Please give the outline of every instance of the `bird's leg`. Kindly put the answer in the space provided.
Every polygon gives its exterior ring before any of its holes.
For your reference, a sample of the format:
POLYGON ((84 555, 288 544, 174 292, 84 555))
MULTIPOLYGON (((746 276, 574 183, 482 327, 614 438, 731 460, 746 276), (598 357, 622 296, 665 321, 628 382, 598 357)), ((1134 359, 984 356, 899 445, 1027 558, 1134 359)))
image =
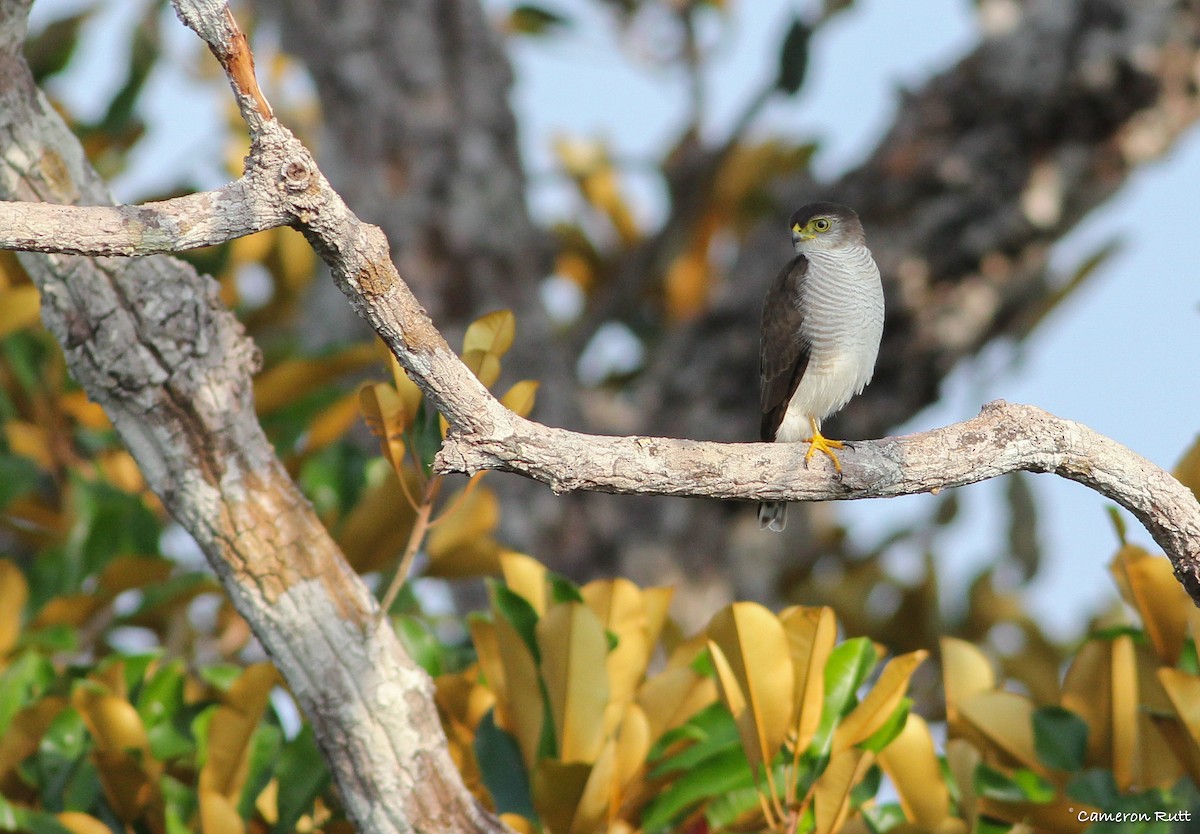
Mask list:
POLYGON ((842 467, 834 449, 843 449, 845 444, 841 441, 828 439, 821 434, 815 420, 810 418, 810 422, 812 430, 812 436, 810 440, 810 447, 805 456, 806 467, 813 455, 819 451, 829 456, 833 463, 837 472, 841 475, 842 467))

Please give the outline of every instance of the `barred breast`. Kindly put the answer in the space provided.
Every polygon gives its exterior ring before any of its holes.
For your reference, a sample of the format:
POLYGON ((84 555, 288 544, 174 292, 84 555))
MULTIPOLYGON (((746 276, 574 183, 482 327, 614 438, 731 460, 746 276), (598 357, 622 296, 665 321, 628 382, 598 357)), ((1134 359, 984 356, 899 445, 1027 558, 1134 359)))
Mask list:
POLYGON ((879 271, 867 247, 860 246, 835 252, 808 252, 809 269, 799 287, 795 301, 803 313, 802 337, 810 347, 809 364, 792 398, 776 439, 782 441, 808 440, 811 436, 810 418, 818 423, 840 410, 854 396, 862 391, 873 375, 883 329, 884 303, 879 271))

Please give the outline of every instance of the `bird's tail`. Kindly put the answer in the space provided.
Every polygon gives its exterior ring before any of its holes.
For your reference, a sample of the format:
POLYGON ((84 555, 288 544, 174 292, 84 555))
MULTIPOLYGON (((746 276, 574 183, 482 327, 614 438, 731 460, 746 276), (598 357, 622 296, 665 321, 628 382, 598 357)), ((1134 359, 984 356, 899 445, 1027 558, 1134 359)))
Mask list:
POLYGON ((758 505, 758 517, 760 529, 769 529, 776 532, 782 532, 786 524, 786 512, 787 506, 786 502, 763 502, 758 505))

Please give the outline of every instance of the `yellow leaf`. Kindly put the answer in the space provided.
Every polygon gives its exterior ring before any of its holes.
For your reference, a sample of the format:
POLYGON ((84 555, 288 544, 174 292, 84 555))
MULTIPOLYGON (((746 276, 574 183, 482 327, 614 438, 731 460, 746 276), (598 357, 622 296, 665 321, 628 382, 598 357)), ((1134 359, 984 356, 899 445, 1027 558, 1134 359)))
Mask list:
POLYGON ((28 584, 23 574, 15 563, 7 559, 0 559, 0 668, 3 668, 3 658, 15 645, 20 634, 23 614, 29 595, 28 584))
POLYGON ((867 739, 884 725, 898 707, 906 692, 912 674, 929 654, 924 650, 919 650, 895 658, 888 663, 870 692, 837 727, 834 733, 832 749, 834 753, 853 746, 867 739))
POLYGON ((1161 668, 1157 671, 1158 678, 1167 694, 1174 710, 1194 741, 1200 745, 1200 677, 1177 669, 1161 668))
POLYGON ((374 347, 370 344, 358 344, 322 358, 299 358, 286 360, 259 375, 254 384, 254 392, 257 412, 261 415, 270 413, 309 394, 350 373, 372 365, 377 361, 374 347))
POLYGON ((795 749, 802 751, 807 749, 819 726, 824 701, 824 667, 836 643, 837 625, 833 610, 827 607, 792 607, 781 612, 780 618, 785 630, 794 671, 793 701, 795 712, 791 723, 796 734, 795 749))
POLYGON ((1112 695, 1112 766, 1113 776, 1119 788, 1126 791, 1132 787, 1135 777, 1134 771, 1138 740, 1138 678, 1134 644, 1131 636, 1124 633, 1111 641, 1111 658, 1112 666, 1110 676, 1112 695))
POLYGON ((80 390, 60 393, 57 402, 59 408, 84 427, 96 430, 106 430, 111 429, 111 424, 101 406, 87 398, 86 392, 80 390))
POLYGON ((752 770, 771 761, 780 748, 788 732, 792 710, 794 678, 786 634, 781 623, 769 610, 755 603, 740 602, 731 604, 714 616, 708 627, 709 645, 721 695, 734 718, 752 770))
POLYGON ((575 816, 593 768, 591 764, 578 762, 566 763, 547 758, 539 761, 533 770, 531 784, 532 802, 548 834, 568 834, 572 833, 575 816))
POLYGON ((44 604, 33 619, 33 626, 38 627, 52 625, 66 625, 76 627, 81 626, 111 600, 107 597, 95 594, 77 593, 53 598, 44 604))
POLYGON ((244 834, 245 825, 235 806, 235 800, 210 789, 200 788, 198 792, 200 811, 200 834, 244 834))
POLYGON ((814 798, 815 834, 830 834, 840 829, 848 816, 851 790, 865 775, 872 763, 873 757, 871 752, 850 748, 832 756, 826 768, 814 786, 814 798))
POLYGON ((524 417, 528 416, 535 404, 537 391, 540 383, 534 380, 523 380, 514 384, 501 398, 501 403, 507 408, 519 416, 524 417))
POLYGON ((468 628, 478 659, 479 666, 488 687, 494 695, 497 703, 494 718, 497 726, 515 736, 515 725, 511 718, 505 678, 505 668, 500 652, 495 623, 480 616, 471 616, 468 620, 468 628))
POLYGON ((1109 641, 1092 640, 1083 644, 1072 659, 1064 677, 1061 704, 1082 717, 1088 726, 1088 764, 1095 766, 1111 767, 1112 703, 1110 679, 1111 671, 1111 645, 1109 641))
POLYGON ((1109 566, 1127 602, 1138 611, 1150 641, 1164 664, 1173 666, 1177 663, 1185 641, 1188 623, 1188 611, 1196 607, 1175 577, 1171 563, 1165 556, 1153 556, 1143 549, 1133 545, 1124 545, 1109 566))
POLYGON ((9 774, 13 771, 29 756, 36 752, 43 737, 53 721, 68 705, 65 698, 54 696, 46 697, 20 709, 12 716, 8 727, 0 738, 0 782, 6 782, 9 774))
POLYGON ((112 449, 101 453, 96 460, 105 478, 114 486, 128 493, 135 494, 145 490, 146 486, 140 470, 132 455, 122 449, 112 449))
POLYGON ((667 311, 673 320, 686 320, 698 316, 707 306, 714 280, 714 272, 710 263, 709 254, 713 238, 720 227, 720 218, 715 212, 708 212, 693 225, 687 247, 671 263, 663 280, 667 311))
POLYGON ((648 679, 639 689, 637 703, 646 715, 651 743, 656 742, 665 732, 682 724, 697 712, 712 703, 716 698, 716 687, 712 679, 700 675, 685 665, 668 669, 648 679))
POLYGON ((515 335, 515 318, 510 310, 504 309, 492 312, 477 319, 469 325, 464 336, 463 349, 464 357, 473 351, 479 351, 499 359, 511 348, 515 335))
POLYGON ((940 640, 947 716, 952 725, 957 721, 960 705, 979 693, 996 689, 995 673, 991 663, 981 651, 970 643, 956 638, 945 637, 940 640))
POLYGON ((1007 691, 991 691, 977 694, 958 706, 960 718, 970 724, 991 744, 1024 766, 1044 774, 1047 770, 1037 757, 1033 736, 1032 721, 1034 706, 1028 699, 1007 691))
POLYGON ((1191 490, 1198 500, 1200 500, 1200 434, 1196 439, 1175 468, 1174 474, 1177 479, 1191 490))
POLYGON ((948 815, 949 791, 943 776, 935 747, 926 722, 918 714, 910 713, 902 731, 878 756, 880 764, 894 784, 907 819, 927 829, 937 828, 948 815))
POLYGON ((974 830, 978 808, 978 798, 974 790, 974 778, 978 764, 983 760, 978 749, 965 740, 957 738, 952 738, 946 742, 945 749, 947 766, 959 790, 958 807, 959 814, 974 830))
POLYGON ((112 834, 112 829, 98 819, 86 813, 74 811, 66 811, 56 815, 57 821, 65 828, 73 834, 112 834))
POLYGON ((0 290, 0 339, 39 323, 40 313, 40 297, 37 288, 32 285, 20 285, 0 290))
POLYGON ((316 415, 309 423, 302 447, 303 452, 310 453, 324 448, 344 436, 358 421, 360 414, 360 398, 358 393, 352 392, 339 398, 316 415))
POLYGON ((400 555, 407 541, 415 519, 415 512, 405 497, 394 470, 387 470, 385 476, 368 487, 354 508, 337 529, 335 538, 351 566, 359 573, 377 570, 390 563, 400 555))
POLYGON ((617 635, 617 645, 607 656, 606 664, 610 691, 610 713, 605 723, 606 731, 614 728, 624 709, 625 704, 630 701, 643 678, 650 660, 652 647, 647 636, 648 625, 642 592, 635 584, 626 579, 619 578, 614 580, 595 581, 584 586, 581 593, 587 605, 599 618, 604 628, 617 635))
POLYGON ((609 692, 606 668, 607 640, 604 629, 596 615, 585 605, 578 603, 560 603, 549 607, 536 626, 536 635, 541 657, 541 668, 559 747, 559 759, 564 762, 595 762, 604 742, 604 714, 609 692))
POLYGON ((605 743, 597 756, 579 799, 570 829, 570 834, 593 834, 600 826, 610 806, 610 800, 614 793, 615 741, 611 739, 605 743))
POLYGON ((514 551, 507 551, 499 556, 500 568, 506 585, 509 589, 523 598, 530 604, 540 617, 544 614, 546 606, 546 568, 534 558, 514 551))
POLYGON ((538 834, 538 830, 534 825, 532 821, 524 817, 514 813, 505 813, 498 816, 503 824, 518 834, 538 834))
POLYGON ((267 706, 271 690, 278 681, 278 674, 271 663, 259 663, 246 668, 222 698, 223 703, 217 707, 209 722, 207 756, 199 775, 200 792, 211 791, 226 797, 230 802, 237 802, 248 773, 250 741, 267 706))
POLYGON ((653 646, 658 642, 667 619, 674 589, 670 587, 653 587, 642 589, 642 600, 646 621, 646 631, 648 643, 653 646))
POLYGON ((1044 832, 1056 834, 1074 834, 1085 831, 1090 825, 1087 821, 1087 814, 1098 813, 1099 809, 1061 795, 1044 804, 1031 802, 1007 803, 984 798, 980 799, 980 810, 982 814, 999 819, 1014 825, 1013 832, 1023 828, 1026 834, 1040 834, 1044 832))
POLYGON ((501 372, 501 364, 498 356, 479 349, 464 352, 461 358, 464 363, 485 387, 489 388, 497 382, 501 372))
POLYGON ((1152 721, 1160 735, 1170 749, 1174 759, 1193 782, 1200 785, 1200 744, 1191 731, 1183 722, 1170 716, 1152 714, 1147 716, 1152 721))
POLYGON ((148 738, 142 721, 136 710, 127 700, 102 692, 93 684, 82 683, 76 686, 72 694, 72 704, 82 717, 97 747, 104 750, 121 751, 135 750, 148 752, 148 738))
POLYGON ((626 706, 616 737, 614 768, 614 806, 620 807, 623 800, 622 793, 627 786, 634 782, 641 773, 651 746, 650 727, 649 721, 644 711, 637 704, 631 703, 626 706))
POLYGON ((129 555, 114 558, 103 569, 98 580, 99 587, 108 595, 113 597, 127 590, 144 587, 161 583, 168 579, 173 569, 174 563, 170 560, 155 556, 137 556, 129 555))
POLYGON ((56 463, 45 428, 23 421, 11 420, 3 425, 10 452, 34 460, 42 470, 54 470, 56 463))
POLYGON ((499 520, 499 503, 494 493, 483 487, 476 487, 462 501, 452 497, 448 503, 449 510, 437 519, 437 523, 427 536, 425 548, 430 560, 426 576, 459 577, 495 574, 499 569, 500 547, 491 535, 499 520))
POLYGON ((496 640, 504 670, 504 682, 507 698, 507 712, 511 725, 510 731, 516 739, 528 769, 532 769, 537 761, 537 753, 542 731, 544 708, 538 671, 531 653, 521 637, 505 618, 497 617, 494 623, 496 640))

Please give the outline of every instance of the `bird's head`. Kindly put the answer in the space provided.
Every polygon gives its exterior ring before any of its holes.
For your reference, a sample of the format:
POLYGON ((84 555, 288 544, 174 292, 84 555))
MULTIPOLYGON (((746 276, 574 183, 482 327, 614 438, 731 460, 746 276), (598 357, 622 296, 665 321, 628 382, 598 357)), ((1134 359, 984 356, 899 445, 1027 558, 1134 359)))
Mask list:
POLYGON ((792 215, 790 223, 793 244, 797 252, 802 253, 836 250, 865 244, 865 237, 862 225, 856 213, 846 206, 831 202, 815 202, 803 206, 792 215))

